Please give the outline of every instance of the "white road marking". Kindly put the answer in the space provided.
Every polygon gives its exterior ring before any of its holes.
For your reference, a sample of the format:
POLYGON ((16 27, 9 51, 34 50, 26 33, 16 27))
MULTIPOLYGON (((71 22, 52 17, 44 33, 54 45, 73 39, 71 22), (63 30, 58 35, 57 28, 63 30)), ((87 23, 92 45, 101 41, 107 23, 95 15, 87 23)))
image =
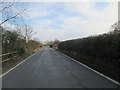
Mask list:
POLYGON ((28 60, 30 58, 38 52, 35 52, 35 53, 28 57, 26 59, 19 63, 15 66, 0 76, 0 78, 4 76, 11 71, 20 65, 24 62, 28 60))
MULTIPOLYGON (((57 50, 59 52, 65 56, 76 62, 85 67, 94 72, 107 79, 120 86, 120 83, 110 78, 99 72, 93 69, 82 63, 72 58, 61 52, 57 50)), ((0 76, 0 78, 4 76, 11 71, 20 65, 24 62, 26 61, 37 53, 37 52, 33 54, 18 64, 6 72, 0 76)))
POLYGON ((65 56, 76 62, 85 67, 94 72, 107 79, 120 86, 120 83, 114 80, 107 76, 106 76, 103 74, 93 69, 82 63, 72 58, 61 52, 57 50, 59 52, 65 56))

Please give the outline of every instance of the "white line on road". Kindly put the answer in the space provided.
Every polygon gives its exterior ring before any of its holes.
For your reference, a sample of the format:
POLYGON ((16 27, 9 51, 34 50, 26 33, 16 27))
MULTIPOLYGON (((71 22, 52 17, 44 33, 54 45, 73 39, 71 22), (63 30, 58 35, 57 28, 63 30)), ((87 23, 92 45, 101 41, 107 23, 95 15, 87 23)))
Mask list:
POLYGON ((103 74, 93 69, 82 63, 72 58, 61 52, 57 50, 59 52, 65 56, 76 62, 85 67, 94 72, 107 79, 120 86, 120 83, 112 79, 107 76, 106 76, 103 74))
POLYGON ((19 63, 15 66, 0 76, 0 78, 4 76, 11 71, 20 65, 24 62, 28 60, 30 58, 38 52, 35 52, 35 53, 28 57, 26 59, 19 63))

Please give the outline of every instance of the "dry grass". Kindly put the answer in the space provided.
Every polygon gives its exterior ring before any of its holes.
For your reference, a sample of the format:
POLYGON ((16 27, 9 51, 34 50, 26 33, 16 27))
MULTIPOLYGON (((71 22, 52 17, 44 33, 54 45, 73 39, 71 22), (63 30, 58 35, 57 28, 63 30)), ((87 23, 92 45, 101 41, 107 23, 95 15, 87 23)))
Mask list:
POLYGON ((6 72, 15 66, 19 63, 24 60, 29 56, 31 55, 27 53, 21 56, 18 56, 16 57, 12 60, 7 61, 2 64, 2 73, 5 73, 6 72))

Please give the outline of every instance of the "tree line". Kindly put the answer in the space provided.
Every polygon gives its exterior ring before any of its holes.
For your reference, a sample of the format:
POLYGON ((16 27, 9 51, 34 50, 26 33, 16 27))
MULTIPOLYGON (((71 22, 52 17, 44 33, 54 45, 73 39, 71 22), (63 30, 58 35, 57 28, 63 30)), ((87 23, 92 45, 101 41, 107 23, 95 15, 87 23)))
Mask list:
POLYGON ((24 54, 28 49, 30 52, 34 52, 34 50, 41 47, 42 46, 42 42, 41 44, 40 42, 36 40, 32 40, 31 36, 32 38, 32 33, 33 33, 32 29, 25 26, 26 27, 20 27, 22 28, 18 27, 17 26, 16 30, 7 30, 0 26, 0 30, 2 30, 2 51, 3 55, 5 53, 16 51, 21 55, 24 54), (23 32, 25 33, 22 33, 23 32))
POLYGON ((95 36, 91 36, 84 38, 77 39, 65 41, 60 43, 59 46, 59 50, 63 52, 80 61, 97 70, 117 80, 118 81, 120 81, 120 77, 119 79, 120 73, 119 69, 120 61, 120 29, 118 29, 117 24, 116 22, 112 27, 113 30, 107 33, 95 36))
POLYGON ((12 0, 9 2, 5 2, 4 0, 0 0, 0 13, 2 17, 0 20, 0 56, 1 54, 0 59, 2 59, 2 70, 3 74, 5 72, 16 65, 29 56, 36 51, 40 49, 39 48, 43 46, 43 44, 37 39, 33 39, 32 37, 35 33, 32 27, 28 25, 25 21, 25 17, 23 16, 27 15, 25 13, 26 9, 29 4, 27 3, 17 2, 16 0, 12 0), (13 53, 11 52, 16 52, 17 50, 17 53, 13 53))
POLYGON ((34 49, 40 47, 42 44, 37 40, 32 40, 33 33, 34 34, 35 34, 32 27, 28 25, 24 22, 24 19, 22 15, 25 14, 25 10, 26 10, 27 3, 21 3, 14 0, 9 1, 11 2, 6 2, 3 0, 1 0, 0 3, 0 12, 2 16, 2 18, 0 22, 0 28, 1 34, 0 32, 1 36, 0 34, 1 37, 0 38, 2 42, 1 44, 2 46, 2 53, 13 52, 13 51, 17 51, 21 54, 23 54, 25 51, 30 50, 29 52, 33 52, 34 49), (19 7, 22 6, 22 8, 19 7), (12 27, 14 28, 11 28, 12 27))

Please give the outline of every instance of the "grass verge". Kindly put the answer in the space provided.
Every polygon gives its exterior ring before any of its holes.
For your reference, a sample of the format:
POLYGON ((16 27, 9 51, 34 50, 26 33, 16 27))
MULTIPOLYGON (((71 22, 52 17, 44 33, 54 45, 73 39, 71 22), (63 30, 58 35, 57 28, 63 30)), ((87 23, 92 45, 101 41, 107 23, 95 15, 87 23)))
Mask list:
POLYGON ((25 53, 27 54, 23 54, 22 56, 16 55, 18 56, 14 57, 14 59, 7 61, 3 63, 2 64, 2 74, 6 72, 15 66, 19 63, 24 60, 32 54, 25 53))
POLYGON ((18 55, 12 59, 3 63, 2 64, 2 74, 6 72, 15 66, 19 63, 21 62, 34 53, 39 51, 41 48, 38 48, 34 50, 27 50, 26 53, 22 54, 23 55, 18 55))

